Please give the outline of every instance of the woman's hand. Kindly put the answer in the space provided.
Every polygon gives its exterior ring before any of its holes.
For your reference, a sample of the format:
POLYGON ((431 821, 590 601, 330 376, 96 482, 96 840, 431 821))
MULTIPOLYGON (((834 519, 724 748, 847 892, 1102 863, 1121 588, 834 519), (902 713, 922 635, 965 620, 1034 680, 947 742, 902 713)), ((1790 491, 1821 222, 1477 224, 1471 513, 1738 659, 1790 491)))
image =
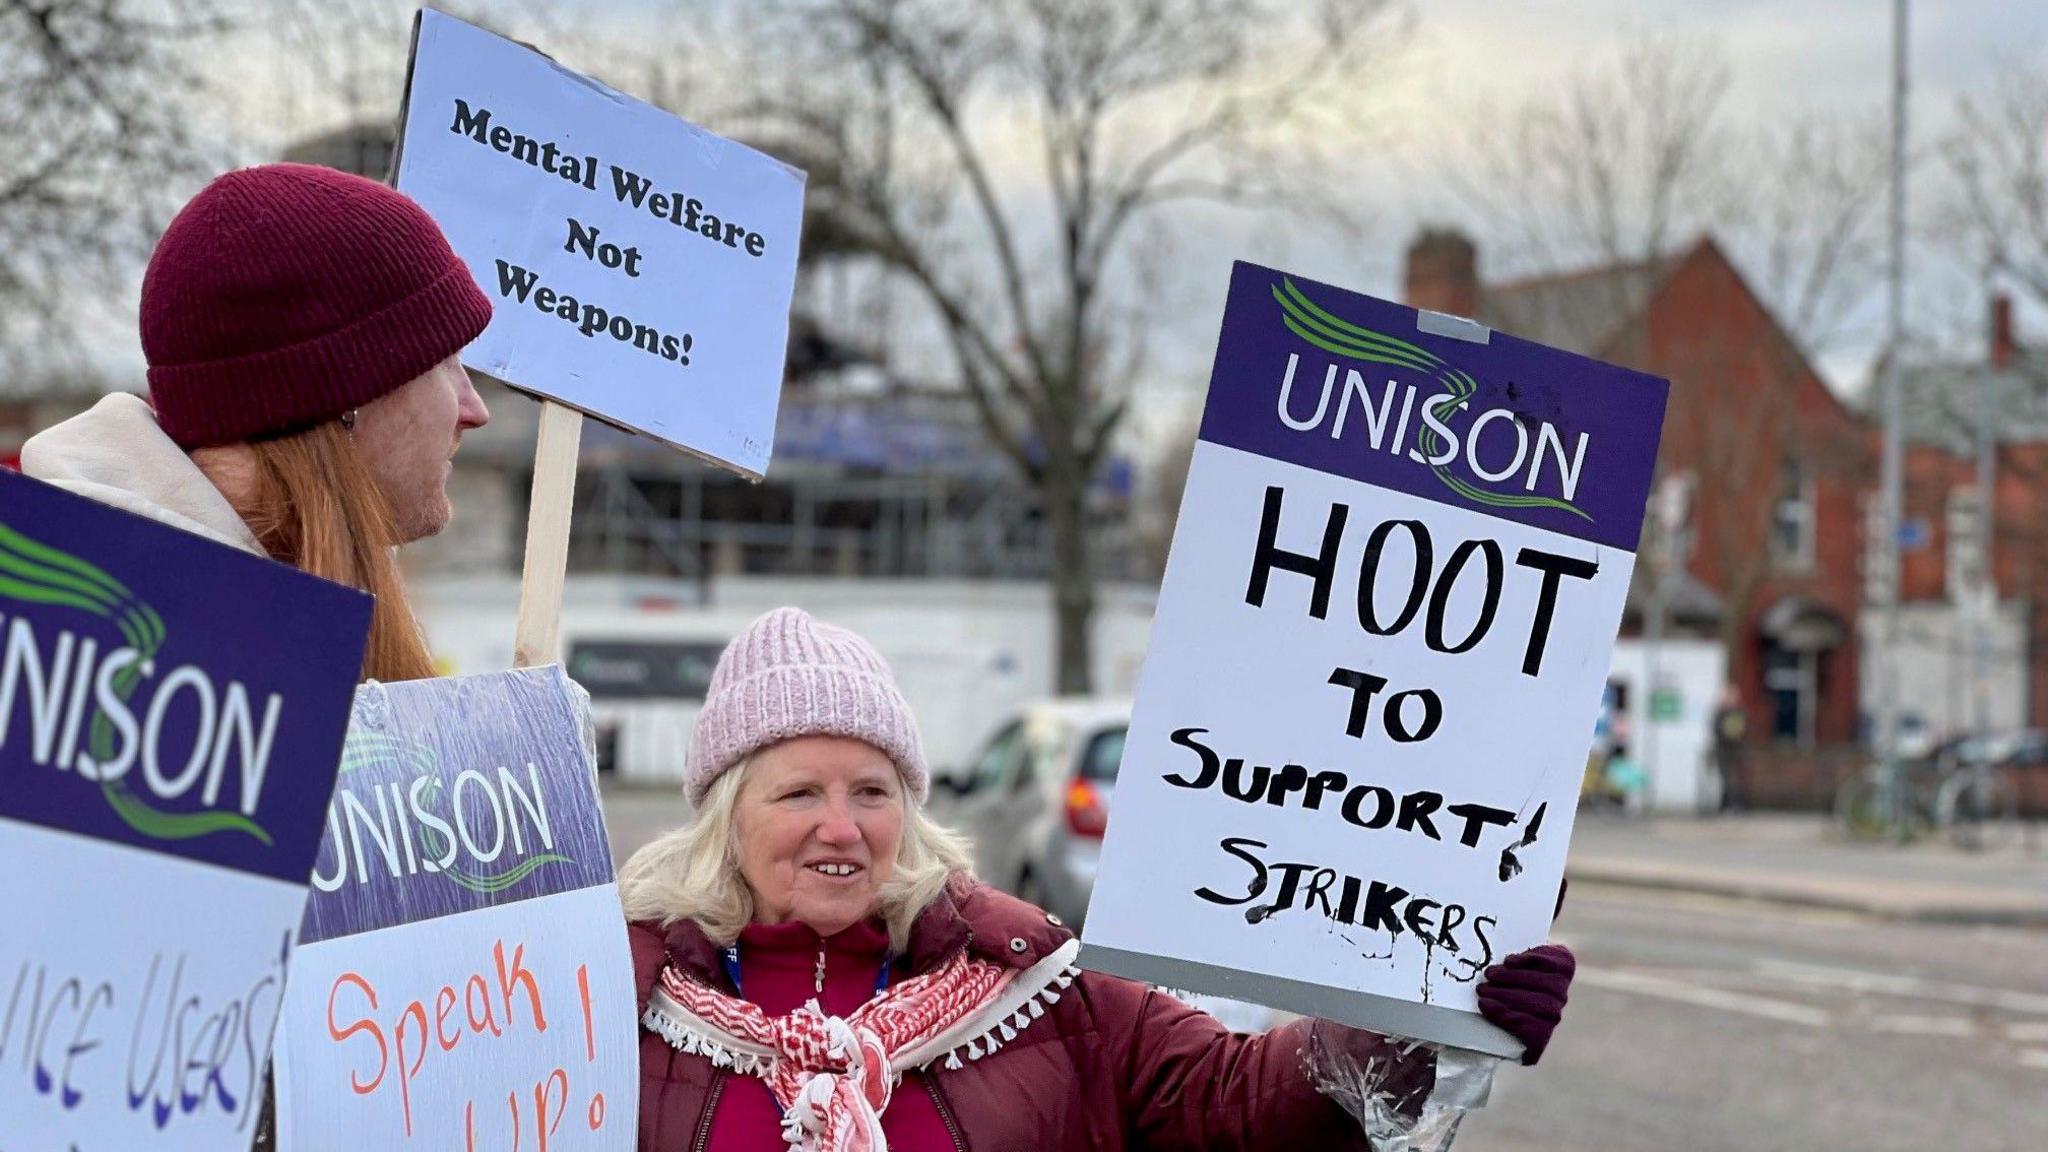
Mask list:
POLYGON ((1575 970, 1575 958, 1568 948, 1559 944, 1548 944, 1513 955, 1487 970, 1476 994, 1483 1017, 1511 1034, 1524 1045, 1523 1064, 1532 1066, 1539 1060, 1561 1018, 1575 970))

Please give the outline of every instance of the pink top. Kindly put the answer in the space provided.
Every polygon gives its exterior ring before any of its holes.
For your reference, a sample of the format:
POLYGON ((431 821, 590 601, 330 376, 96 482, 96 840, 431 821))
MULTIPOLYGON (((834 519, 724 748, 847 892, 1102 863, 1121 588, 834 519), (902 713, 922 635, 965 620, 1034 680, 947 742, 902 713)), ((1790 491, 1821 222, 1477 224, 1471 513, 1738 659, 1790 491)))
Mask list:
MULTIPOLYGON (((862 923, 823 940, 808 927, 795 922, 775 925, 750 925, 738 941, 741 994, 771 1016, 784 1016, 815 996, 829 1014, 845 1016, 873 995, 887 958, 888 937, 878 923, 862 923), (824 994, 815 991, 820 951, 825 955, 824 994)), ((789 1152, 780 1130, 781 1116, 770 1090, 756 1075, 727 1074, 712 1122, 708 1152, 789 1152)), ((921 1071, 906 1072, 881 1118, 890 1152, 953 1152, 957 1147, 921 1071)))

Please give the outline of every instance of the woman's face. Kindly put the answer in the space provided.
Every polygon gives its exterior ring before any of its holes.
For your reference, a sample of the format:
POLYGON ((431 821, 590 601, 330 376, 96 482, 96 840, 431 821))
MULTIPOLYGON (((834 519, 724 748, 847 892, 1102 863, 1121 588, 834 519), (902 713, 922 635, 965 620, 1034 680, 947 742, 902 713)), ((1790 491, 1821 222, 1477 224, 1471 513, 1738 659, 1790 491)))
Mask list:
POLYGON ((400 543, 407 543, 440 533, 451 517, 451 508, 447 492, 453 458, 463 433, 486 424, 489 413, 455 354, 422 375, 360 409, 353 437, 389 506, 400 543))
POLYGON ((755 920, 765 923, 800 921, 821 935, 830 936, 877 913, 882 887, 892 874, 902 836, 904 816, 903 784, 890 757, 862 741, 837 737, 809 736, 786 740, 756 753, 747 765, 733 811, 740 869, 755 898, 755 920))

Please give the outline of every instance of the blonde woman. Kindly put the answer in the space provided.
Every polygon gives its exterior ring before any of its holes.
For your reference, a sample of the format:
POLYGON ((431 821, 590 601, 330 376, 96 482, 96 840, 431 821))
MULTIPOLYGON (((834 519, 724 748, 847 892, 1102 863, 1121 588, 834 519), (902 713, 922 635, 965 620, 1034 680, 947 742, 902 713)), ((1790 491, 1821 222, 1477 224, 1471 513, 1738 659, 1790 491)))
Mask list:
MULTIPOLYGON (((1367 1147, 1359 1125, 1308 1081, 1302 1054, 1312 1042, 1392 1065, 1387 1089, 1407 1106, 1419 1105, 1434 1077, 1427 1054, 1402 1054, 1380 1036, 1310 1019, 1247 1037, 1147 986, 1072 968, 1077 943, 1056 917, 974 881, 964 844, 923 813, 928 783, 916 725, 883 659, 860 637, 785 607, 756 620, 721 655, 688 756, 685 785, 698 810, 691 823, 638 851, 620 875, 643 1011, 641 1152, 880 1152, 1367 1147)), ((1490 1016, 1539 1054, 1562 1010, 1570 953, 1546 948, 1507 961, 1481 992, 1490 1016)))

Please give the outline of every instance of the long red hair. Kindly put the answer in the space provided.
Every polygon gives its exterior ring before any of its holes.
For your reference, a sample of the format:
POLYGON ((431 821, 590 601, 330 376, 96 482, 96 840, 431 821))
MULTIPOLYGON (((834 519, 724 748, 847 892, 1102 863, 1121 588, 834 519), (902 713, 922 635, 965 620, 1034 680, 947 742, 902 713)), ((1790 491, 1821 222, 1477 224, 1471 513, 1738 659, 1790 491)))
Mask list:
POLYGON ((363 678, 390 682, 434 677, 433 661, 409 602, 394 553, 398 542, 388 505, 346 431, 339 423, 327 422, 302 432, 254 442, 254 482, 246 507, 237 508, 269 556, 308 573, 370 593, 376 600, 362 668, 363 678))

